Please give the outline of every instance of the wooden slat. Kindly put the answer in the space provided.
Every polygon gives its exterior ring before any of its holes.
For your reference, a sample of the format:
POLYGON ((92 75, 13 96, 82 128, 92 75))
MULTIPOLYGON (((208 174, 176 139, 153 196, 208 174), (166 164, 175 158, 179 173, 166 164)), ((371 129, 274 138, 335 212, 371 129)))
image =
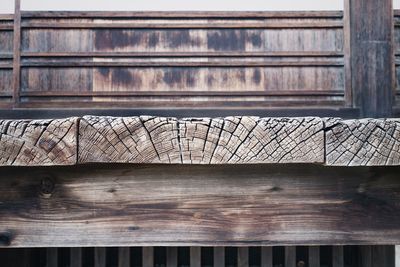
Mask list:
POLYGON ((119 248, 118 249, 118 267, 129 267, 130 265, 130 248, 128 247, 121 247, 119 248))
POLYGON ((104 247, 95 247, 94 250, 94 266, 97 267, 106 267, 106 248, 104 247))
POLYGON ((192 247, 194 246, 190 247, 190 267, 201 267, 201 247, 192 247))
POLYGON ((285 249, 285 267, 296 267, 296 247, 294 246, 286 246, 285 249))
MULTIPOLYGON (((400 246, 398 245, 396 245, 395 248, 395 267, 400 267, 400 246)), ((334 265, 333 267, 335 267, 334 265)))
POLYGON ((320 267, 320 250, 319 246, 310 246, 308 250, 309 259, 309 263, 308 266, 311 267, 320 267))
POLYGON ((58 248, 47 248, 46 251, 46 266, 49 267, 58 267, 58 248))
POLYGON ((78 247, 74 247, 69 250, 71 250, 70 255, 70 267, 82 267, 82 248, 78 247))
POLYGON ((19 102, 19 100, 21 72, 20 68, 21 68, 20 64, 21 42, 21 15, 20 6, 21 0, 15 0, 14 24, 13 47, 13 78, 12 82, 13 90, 13 98, 14 106, 18 106, 19 102))
POLYGON ((237 266, 240 267, 249 267, 249 248, 247 247, 239 247, 238 249, 237 262, 238 262, 237 266))
POLYGON ((213 257, 214 267, 225 267, 225 247, 214 247, 214 253, 213 257))
POLYGON ((333 246, 332 249, 332 267, 344 267, 344 255, 343 246, 333 246))
POLYGON ((73 23, 75 22, 67 23, 61 22, 61 23, 31 22, 22 22, 21 27, 25 29, 29 28, 30 29, 100 29, 104 28, 109 29, 288 29, 329 28, 343 28, 343 22, 339 21, 333 21, 331 22, 293 22, 295 23, 288 22, 284 23, 262 22, 222 23, 165 23, 161 24, 149 23, 73 23))
POLYGON ((191 11, 170 11, 166 12, 152 11, 79 11, 23 11, 21 15, 25 18, 107 18, 111 17, 124 18, 173 18, 171 19, 180 18, 343 18, 343 11, 266 11, 191 11))
POLYGON ((203 62, 199 61, 192 61, 188 60, 179 62, 177 61, 167 61, 153 62, 144 60, 140 61, 91 61, 93 60, 85 61, 37 61, 31 60, 22 62, 21 66, 24 67, 295 67, 312 67, 323 66, 340 67, 344 66, 343 62, 339 62, 333 58, 332 60, 319 61, 313 61, 309 60, 305 61, 264 61, 260 62, 252 61, 235 61, 231 60, 227 61, 207 61, 203 62))
MULTIPOLYGON (((102 52, 98 51, 94 52, 33 52, 25 51, 20 54, 23 57, 41 58, 56 57, 66 58, 73 57, 137 57, 141 58, 146 57, 342 57, 345 55, 340 51, 272 51, 274 52, 264 51, 259 52, 257 51, 242 51, 238 52, 234 51, 216 51, 196 52, 198 51, 182 52, 178 51, 162 52, 157 51, 151 52, 134 52, 106 51, 102 52)), ((11 59, 12 55, 10 55, 11 59)))
POLYGON ((261 250, 261 267, 273 267, 273 252, 272 247, 262 247, 261 250))
POLYGON ((142 252, 143 253, 142 255, 143 267, 154 267, 154 247, 143 247, 142 252))
POLYGON ((318 89, 314 90, 279 90, 257 91, 185 91, 98 91, 94 92, 84 91, 84 92, 76 90, 68 91, 57 90, 51 91, 24 91, 19 94, 23 97, 86 97, 90 96, 95 97, 118 97, 141 96, 344 96, 344 92, 341 90, 327 90, 318 89))
POLYGON ((177 267, 178 265, 178 251, 177 247, 168 247, 166 248, 167 252, 167 258, 166 267, 177 267))
POLYGON ((351 55, 351 18, 350 5, 350 1, 346 0, 344 2, 344 13, 343 20, 344 26, 343 31, 344 35, 343 39, 344 45, 343 51, 344 49, 344 66, 345 72, 344 70, 345 80, 345 94, 346 106, 353 107, 353 97, 352 78, 351 55))

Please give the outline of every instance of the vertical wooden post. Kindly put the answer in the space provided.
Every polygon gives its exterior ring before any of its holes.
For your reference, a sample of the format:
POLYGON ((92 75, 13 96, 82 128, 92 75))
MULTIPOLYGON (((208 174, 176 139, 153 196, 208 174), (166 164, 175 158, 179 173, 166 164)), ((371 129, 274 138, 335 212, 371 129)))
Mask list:
POLYGON ((355 106, 360 108, 362 117, 390 117, 392 113, 392 107, 394 95, 393 35, 393 15, 392 0, 344 0, 351 3, 346 7, 350 9, 350 30, 351 68, 352 78, 351 85, 353 89, 353 102, 355 106))
POLYGON ((143 267, 154 267, 154 247, 143 247, 142 254, 143 267))
POLYGON ((217 267, 224 267, 225 265, 225 248, 223 247, 214 247, 214 266, 217 267))
POLYGON ((396 245, 395 248, 395 265, 396 267, 400 267, 400 246, 398 245, 396 245))
POLYGON ((201 247, 190 247, 190 266, 193 267, 201 267, 201 247))
POLYGON ((272 247, 262 247, 261 254, 261 267, 272 267, 273 265, 273 254, 272 247))
POLYGON ((14 107, 17 107, 19 103, 20 85, 20 72, 21 66, 20 68, 21 42, 21 13, 20 4, 21 0, 15 0, 14 22, 13 39, 13 79, 12 83, 13 89, 13 99, 14 107))

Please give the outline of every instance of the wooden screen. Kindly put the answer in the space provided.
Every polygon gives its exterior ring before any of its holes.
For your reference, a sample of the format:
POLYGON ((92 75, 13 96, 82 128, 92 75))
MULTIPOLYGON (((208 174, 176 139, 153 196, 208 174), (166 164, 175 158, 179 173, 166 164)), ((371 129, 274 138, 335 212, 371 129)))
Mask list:
MULTIPOLYGON (((21 67, 19 83, 15 85, 14 100, 16 107, 32 108, 65 107, 107 107, 129 108, 164 107, 249 107, 253 108, 278 107, 328 107, 341 108, 351 105, 350 89, 346 82, 350 73, 346 68, 346 50, 348 46, 345 36, 346 19, 341 11, 331 12, 179 12, 166 13, 148 12, 142 13, 88 12, 22 12, 20 34, 21 67)), ((11 101, 12 61, 12 27, 2 23, 0 38, 7 44, 0 48, 1 58, 7 58, 1 66, 0 79, 3 104, 11 101)))

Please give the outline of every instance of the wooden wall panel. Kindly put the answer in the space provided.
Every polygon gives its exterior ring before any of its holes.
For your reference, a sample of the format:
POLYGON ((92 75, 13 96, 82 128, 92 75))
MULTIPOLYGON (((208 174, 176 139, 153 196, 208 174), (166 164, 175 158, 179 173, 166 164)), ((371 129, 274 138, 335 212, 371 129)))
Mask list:
POLYGON ((18 107, 34 108, 49 107, 61 107, 65 102, 71 107, 85 107, 99 108, 110 107, 110 103, 117 103, 112 107, 127 107, 131 105, 143 107, 218 107, 222 106, 249 107, 319 107, 338 108, 348 106, 345 90, 349 89, 345 82, 343 12, 177 12, 173 13, 91 12, 22 12, 21 63, 21 91, 18 107))

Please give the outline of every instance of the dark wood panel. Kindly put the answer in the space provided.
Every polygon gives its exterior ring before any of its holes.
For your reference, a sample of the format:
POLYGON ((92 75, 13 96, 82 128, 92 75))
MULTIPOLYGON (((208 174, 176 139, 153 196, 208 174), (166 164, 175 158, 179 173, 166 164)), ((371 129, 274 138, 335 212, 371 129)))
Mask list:
POLYGON ((400 198, 400 183, 398 179, 399 168, 340 168, 303 165, 279 166, 275 165, 207 166, 86 165, 66 168, 37 168, 33 169, 15 168, 2 168, 0 183, 1 218, 0 227, 2 246, 49 246, 60 245, 64 246, 155 245, 251 245, 340 244, 392 244, 400 242, 400 198), (42 179, 54 182, 54 191, 41 193, 40 186, 42 179))

